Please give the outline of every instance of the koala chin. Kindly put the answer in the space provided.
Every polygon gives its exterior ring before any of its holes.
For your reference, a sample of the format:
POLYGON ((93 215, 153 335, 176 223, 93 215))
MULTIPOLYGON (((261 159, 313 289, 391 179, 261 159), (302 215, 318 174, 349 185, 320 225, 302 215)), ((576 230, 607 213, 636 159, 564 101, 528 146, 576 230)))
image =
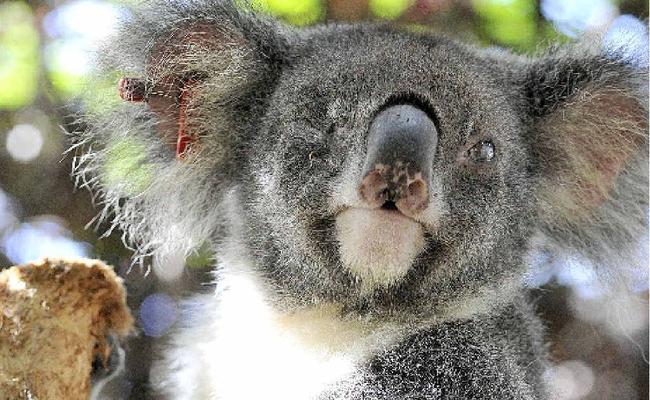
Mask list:
POLYGON ((396 211, 353 208, 341 212, 336 218, 337 239, 340 245, 340 255, 343 263, 361 283, 364 291, 369 292, 378 287, 389 287, 403 278, 411 267, 416 257, 424 249, 424 230, 420 223, 403 215, 396 211))

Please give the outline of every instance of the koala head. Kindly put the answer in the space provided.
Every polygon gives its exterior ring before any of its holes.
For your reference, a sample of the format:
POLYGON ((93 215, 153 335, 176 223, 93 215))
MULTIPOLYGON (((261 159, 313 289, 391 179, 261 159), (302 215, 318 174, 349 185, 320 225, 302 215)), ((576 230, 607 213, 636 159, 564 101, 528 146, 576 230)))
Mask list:
POLYGON ((224 2, 206 1, 189 4, 155 3, 136 12, 104 54, 107 66, 125 74, 120 87, 126 102, 115 111, 88 118, 90 128, 80 136, 77 173, 80 180, 99 192, 116 225, 142 253, 188 252, 205 241, 213 242, 218 254, 247 255, 250 271, 263 279, 273 300, 284 306, 335 302, 354 312, 415 316, 463 315, 507 301, 520 286, 532 248, 576 253, 602 264, 624 266, 647 222, 647 70, 624 57, 626 53, 583 43, 528 59, 493 49, 477 49, 445 38, 373 24, 335 25, 295 30, 224 2))

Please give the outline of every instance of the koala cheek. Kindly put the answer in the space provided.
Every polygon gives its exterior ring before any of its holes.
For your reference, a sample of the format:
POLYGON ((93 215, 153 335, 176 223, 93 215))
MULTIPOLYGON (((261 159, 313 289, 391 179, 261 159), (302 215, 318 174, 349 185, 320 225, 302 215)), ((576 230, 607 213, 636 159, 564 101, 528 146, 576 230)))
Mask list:
POLYGON ((336 232, 339 245, 339 250, 342 263, 359 281, 364 292, 368 293, 379 287, 388 287, 397 283, 408 273, 415 258, 424 248, 424 230, 421 224, 398 214, 379 210, 357 209, 347 209, 339 214, 336 219, 336 232))

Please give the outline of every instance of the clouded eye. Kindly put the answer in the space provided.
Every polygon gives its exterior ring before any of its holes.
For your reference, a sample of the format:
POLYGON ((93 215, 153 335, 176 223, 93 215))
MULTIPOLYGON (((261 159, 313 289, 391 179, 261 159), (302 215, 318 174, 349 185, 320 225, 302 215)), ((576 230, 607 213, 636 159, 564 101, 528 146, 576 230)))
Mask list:
POLYGON ((477 143, 468 150, 466 155, 467 159, 473 162, 488 162, 492 161, 495 157, 496 152, 494 144, 489 140, 484 140, 477 143))

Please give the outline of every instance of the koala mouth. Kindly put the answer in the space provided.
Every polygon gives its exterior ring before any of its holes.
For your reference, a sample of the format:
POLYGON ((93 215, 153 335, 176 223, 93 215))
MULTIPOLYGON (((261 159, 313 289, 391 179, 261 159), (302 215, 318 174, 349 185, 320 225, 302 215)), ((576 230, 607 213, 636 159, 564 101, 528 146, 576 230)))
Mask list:
POLYGON ((382 210, 391 211, 399 211, 394 201, 386 201, 381 207, 382 210))
POLYGON ((424 227, 418 222, 399 211, 394 202, 386 201, 381 207, 372 209, 362 208, 346 208, 336 215, 336 232, 342 264, 360 283, 363 291, 369 293, 378 288, 389 287, 398 283, 409 272, 414 260, 424 247, 424 227))

